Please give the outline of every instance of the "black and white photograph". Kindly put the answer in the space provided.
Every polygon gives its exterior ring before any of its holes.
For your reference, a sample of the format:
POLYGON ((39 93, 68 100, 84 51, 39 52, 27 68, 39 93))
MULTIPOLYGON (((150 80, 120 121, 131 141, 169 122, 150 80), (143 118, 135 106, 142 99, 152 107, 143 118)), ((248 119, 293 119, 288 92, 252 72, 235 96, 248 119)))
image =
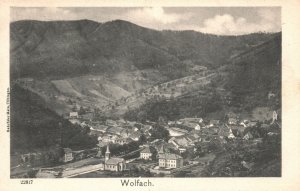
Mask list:
POLYGON ((0 6, 0 123, 2 127, 0 133, 0 191, 46 191, 61 190, 65 191, 98 190, 120 191, 196 191, 296 191, 300 186, 300 128, 300 11, 300 0, 256 0, 252 1, 232 0, 225 1, 211 0, 166 0, 162 1, 140 0, 63 0, 40 1, 32 0, 2 0, 0 6))
POLYGON ((286 127, 282 127, 282 38, 281 7, 169 7, 10 7, 9 41, 10 99, 10 179, 69 178, 122 178, 121 185, 140 184, 144 186, 152 186, 152 181, 138 182, 127 178, 143 177, 164 178, 239 177, 282 177, 282 132, 286 127))

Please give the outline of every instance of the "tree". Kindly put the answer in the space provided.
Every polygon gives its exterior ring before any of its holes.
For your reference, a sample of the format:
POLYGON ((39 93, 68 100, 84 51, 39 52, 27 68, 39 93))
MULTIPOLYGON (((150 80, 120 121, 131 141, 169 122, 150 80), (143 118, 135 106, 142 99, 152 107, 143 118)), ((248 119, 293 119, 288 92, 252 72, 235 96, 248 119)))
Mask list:
POLYGON ((78 112, 79 115, 82 115, 86 113, 85 109, 81 106, 80 107, 80 108, 78 112))
POLYGON ((151 138, 156 139, 162 139, 166 141, 170 140, 169 139, 169 131, 164 128, 164 127, 157 124, 156 125, 155 124, 151 130, 150 129, 151 137, 151 138))
POLYGON ((147 142, 147 139, 145 135, 143 134, 142 134, 139 139, 139 143, 142 144, 147 142))

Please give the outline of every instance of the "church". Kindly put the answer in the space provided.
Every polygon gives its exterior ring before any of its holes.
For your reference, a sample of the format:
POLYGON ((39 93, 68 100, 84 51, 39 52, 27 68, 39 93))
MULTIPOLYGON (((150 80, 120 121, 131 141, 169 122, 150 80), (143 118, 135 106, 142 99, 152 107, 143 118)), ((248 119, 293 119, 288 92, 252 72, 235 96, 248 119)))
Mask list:
POLYGON ((124 171, 126 166, 125 161, 123 158, 114 157, 110 157, 110 154, 109 145, 107 145, 107 149, 106 150, 105 155, 104 170, 111 171, 119 172, 124 171))

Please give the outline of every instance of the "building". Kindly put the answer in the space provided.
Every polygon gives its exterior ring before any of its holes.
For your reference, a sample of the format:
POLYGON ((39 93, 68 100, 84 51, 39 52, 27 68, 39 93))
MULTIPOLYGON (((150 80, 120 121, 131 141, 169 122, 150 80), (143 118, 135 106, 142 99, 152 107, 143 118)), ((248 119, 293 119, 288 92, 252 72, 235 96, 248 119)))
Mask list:
POLYGON ((110 154, 109 145, 107 145, 107 149, 105 153, 105 161, 104 170, 113 171, 117 172, 124 171, 125 169, 125 160, 123 158, 113 157, 111 159, 110 154))
POLYGON ((272 123, 275 123, 273 122, 277 121, 278 117, 278 115, 276 111, 273 111, 272 119, 272 123))
POLYGON ((103 136, 98 138, 99 141, 99 139, 103 141, 101 142, 110 143, 115 143, 118 138, 119 140, 119 136, 115 135, 107 134, 103 136))
POLYGON ((127 138, 118 138, 120 139, 116 139, 115 143, 122 145, 127 144, 133 141, 131 140, 133 139, 127 138))
POLYGON ((183 159, 180 155, 169 153, 162 153, 164 154, 159 154, 159 167, 162 168, 179 168, 183 166, 183 159))
POLYGON ((233 125, 234 125, 238 124, 238 120, 235 118, 229 118, 228 120, 228 124, 233 125))
POLYGON ((188 133, 188 131, 184 129, 173 127, 169 127, 171 128, 165 128, 168 130, 171 137, 175 137, 184 135, 188 133))
POLYGON ((64 148, 63 151, 64 151, 63 162, 67 162, 72 161, 74 157, 73 156, 72 150, 69 148, 64 148))
POLYGON ((243 139, 247 140, 252 139, 254 138, 251 132, 249 131, 248 131, 243 138, 243 139))
POLYGON ((69 114, 69 118, 78 118, 79 117, 78 112, 70 112, 69 114))
POLYGON ((147 145, 141 152, 140 150, 140 158, 146 160, 152 160, 153 151, 151 150, 150 146, 147 145))
POLYGON ((195 130, 199 130, 197 131, 201 130, 201 127, 198 123, 195 127, 195 130))
POLYGON ((179 137, 172 137, 168 142, 174 145, 180 152, 181 153, 185 152, 187 147, 194 145, 193 140, 195 140, 195 139, 191 137, 193 136, 188 137, 190 136, 183 136, 179 137))
POLYGON ((121 133, 124 129, 122 127, 118 126, 114 126, 110 127, 106 130, 108 133, 117 135, 121 135, 121 133))
POLYGON ((129 138, 133 140, 134 141, 139 141, 139 140, 142 135, 142 133, 138 130, 139 131, 135 131, 129 135, 129 138))
POLYGON ((220 125, 220 120, 210 120, 209 125, 210 127, 220 125))
POLYGON ((108 128, 109 128, 109 127, 105 125, 95 124, 97 125, 92 125, 90 128, 91 130, 96 131, 103 133, 106 133, 108 128))
POLYGON ((60 168, 40 168, 37 173, 36 176, 36 178, 58 178, 60 175, 62 171, 62 169, 60 168))
POLYGON ((117 122, 113 120, 107 119, 106 121, 106 125, 109 126, 117 126, 117 122))
POLYGON ((228 138, 231 139, 235 138, 235 135, 233 133, 231 128, 229 131, 229 133, 228 138))

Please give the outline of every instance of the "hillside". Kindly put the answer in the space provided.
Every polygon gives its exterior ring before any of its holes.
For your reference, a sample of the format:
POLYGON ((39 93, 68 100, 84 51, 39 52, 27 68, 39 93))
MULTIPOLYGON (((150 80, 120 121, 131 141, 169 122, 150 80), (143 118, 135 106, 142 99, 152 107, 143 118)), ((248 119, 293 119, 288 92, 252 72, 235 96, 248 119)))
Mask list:
POLYGON ((281 98, 281 34, 277 34, 274 38, 239 55, 235 57, 230 60, 230 64, 226 70, 226 72, 231 73, 225 88, 232 93, 234 104, 247 108, 258 106, 266 106, 267 104, 272 105, 273 109, 278 109, 280 106, 281 98), (269 93, 273 94, 272 99, 268 96, 269 93))
POLYGON ((281 33, 269 34, 261 33, 238 36, 220 36, 190 31, 158 31, 142 27, 126 21, 118 20, 105 23, 99 23, 87 20, 77 21, 19 21, 11 23, 11 79, 43 98, 51 110, 61 114, 69 112, 74 106, 97 107, 109 113, 123 114, 130 109, 137 108, 153 97, 162 97, 179 99, 183 96, 193 96, 194 92, 211 93, 211 88, 218 90, 216 94, 221 94, 221 98, 229 94, 232 98, 232 106, 237 106, 251 110, 254 106, 264 106, 268 92, 275 93, 279 99, 280 87, 281 33))
POLYGON ((11 31, 11 74, 14 79, 21 77, 48 78, 54 78, 61 79, 67 76, 71 77, 89 74, 113 74, 123 71, 131 71, 147 69, 158 69, 162 76, 166 76, 170 79, 174 79, 188 75, 187 69, 196 65, 206 66, 210 68, 215 68, 223 64, 231 57, 265 41, 271 38, 275 34, 254 34, 239 36, 219 36, 190 31, 157 31, 141 27, 125 21, 118 20, 105 23, 99 23, 87 20, 71 21, 54 21, 44 22, 27 20, 29 21, 19 21, 11 23, 10 27, 11 31))
POLYGON ((55 146, 61 143, 61 137, 62 139, 62 147, 69 147, 77 149, 80 148, 87 148, 93 146, 97 141, 97 137, 91 137, 78 126, 72 125, 69 121, 65 120, 52 111, 48 109, 46 103, 36 94, 24 89, 17 85, 13 85, 11 89, 11 152, 19 152, 24 153, 47 148, 55 146))
MULTIPOLYGON (((143 121, 147 119, 157 121, 159 117, 163 117, 168 120, 172 120, 181 118, 194 116, 203 117, 213 116, 222 119, 228 111, 233 110, 240 113, 247 113, 247 115, 253 115, 253 113, 261 113, 258 115, 262 116, 267 114, 266 109, 271 111, 280 109, 281 105, 281 33, 274 37, 274 38, 231 58, 225 66, 219 68, 212 73, 213 77, 209 78, 208 82, 200 83, 196 88, 192 88, 197 80, 189 84, 185 84, 181 87, 180 79, 174 80, 175 83, 167 88, 169 95, 173 94, 172 99, 167 99, 171 97, 162 98, 162 96, 152 98, 148 95, 144 102, 136 107, 130 106, 125 114, 126 119, 143 121), (180 93, 182 88, 190 90, 184 94, 180 93)), ((172 80, 168 83, 172 84, 172 80)))

